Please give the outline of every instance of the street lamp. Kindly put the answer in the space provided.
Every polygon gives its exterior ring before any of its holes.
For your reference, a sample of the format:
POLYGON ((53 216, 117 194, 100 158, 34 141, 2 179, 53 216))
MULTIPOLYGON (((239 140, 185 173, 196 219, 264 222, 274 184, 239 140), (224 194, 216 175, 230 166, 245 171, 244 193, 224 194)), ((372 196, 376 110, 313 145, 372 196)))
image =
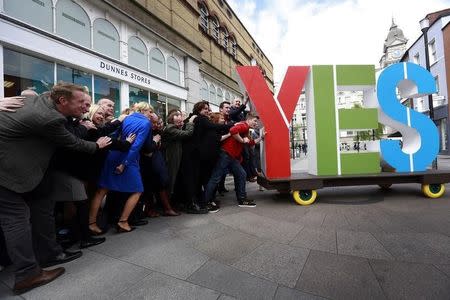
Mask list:
MULTIPOLYGON (((430 71, 429 51, 428 48, 428 38, 427 33, 430 25, 429 23, 429 19, 426 17, 419 22, 424 39, 425 61, 425 65, 427 70, 430 71)), ((429 94, 428 97, 429 115, 430 119, 434 122, 434 113, 433 98, 431 94, 429 94)), ((432 167, 433 169, 437 169, 437 157, 434 161, 433 159, 432 167)))

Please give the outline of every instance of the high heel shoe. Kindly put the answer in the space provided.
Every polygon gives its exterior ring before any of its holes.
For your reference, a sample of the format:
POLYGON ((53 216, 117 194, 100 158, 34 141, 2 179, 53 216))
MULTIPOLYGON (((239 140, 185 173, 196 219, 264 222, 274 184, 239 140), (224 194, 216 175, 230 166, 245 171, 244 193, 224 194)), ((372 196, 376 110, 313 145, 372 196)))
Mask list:
POLYGON ((119 220, 119 221, 116 226, 117 232, 118 233, 127 233, 132 231, 136 229, 136 227, 130 226, 130 229, 129 230, 125 228, 120 226, 119 223, 126 223, 129 221, 127 220, 119 220))
POLYGON ((96 236, 103 235, 105 232, 100 229, 100 232, 93 230, 90 228, 91 225, 95 225, 98 229, 98 224, 97 226, 96 222, 91 222, 93 223, 89 223, 89 227, 89 231, 91 235, 96 236))

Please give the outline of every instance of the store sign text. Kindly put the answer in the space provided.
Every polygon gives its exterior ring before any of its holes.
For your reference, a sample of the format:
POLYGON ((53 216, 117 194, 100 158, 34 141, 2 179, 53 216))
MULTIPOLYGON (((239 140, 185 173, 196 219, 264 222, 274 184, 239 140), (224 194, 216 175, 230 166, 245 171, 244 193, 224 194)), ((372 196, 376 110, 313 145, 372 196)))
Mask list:
POLYGON ((139 75, 135 73, 124 68, 118 67, 118 66, 100 61, 100 69, 105 70, 121 76, 126 77, 133 81, 141 83, 147 84, 149 85, 151 81, 149 77, 139 75))

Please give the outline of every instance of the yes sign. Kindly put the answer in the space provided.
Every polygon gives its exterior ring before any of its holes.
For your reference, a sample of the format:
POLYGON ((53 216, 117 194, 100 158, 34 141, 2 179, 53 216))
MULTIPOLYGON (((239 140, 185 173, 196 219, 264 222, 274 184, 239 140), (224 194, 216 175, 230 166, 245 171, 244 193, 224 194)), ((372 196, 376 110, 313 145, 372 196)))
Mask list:
POLYGON ((408 63, 397 63, 383 70, 376 83, 375 76, 375 69, 373 65, 330 65, 296 66, 288 68, 277 98, 273 97, 258 67, 241 66, 236 68, 241 80, 240 84, 248 93, 265 127, 267 134, 265 140, 265 176, 270 179, 291 177, 289 143, 289 125, 302 90, 304 87, 307 105, 309 173, 316 175, 335 175, 380 173, 380 156, 398 172, 407 172, 424 171, 437 155, 439 148, 439 140, 438 131, 434 123, 426 116, 400 104, 397 94, 397 88, 402 98, 416 98, 436 92, 435 80, 429 72, 416 64, 408 63), (403 148, 399 141, 380 140, 378 149, 372 152, 356 153, 339 153, 339 131, 344 130, 365 130, 378 128, 378 122, 400 131, 403 137, 403 148), (350 90, 363 91, 365 108, 338 109, 335 95, 338 90, 350 90))

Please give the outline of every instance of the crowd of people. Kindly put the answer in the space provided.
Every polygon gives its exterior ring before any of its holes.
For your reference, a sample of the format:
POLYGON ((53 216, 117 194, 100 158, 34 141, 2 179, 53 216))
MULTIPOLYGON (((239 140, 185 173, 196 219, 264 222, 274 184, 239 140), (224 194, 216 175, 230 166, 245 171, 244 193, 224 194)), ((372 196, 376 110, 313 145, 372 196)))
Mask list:
POLYGON ((253 207, 257 204, 246 195, 246 181, 254 182, 260 171, 259 144, 265 136, 258 131, 259 119, 257 115, 245 111, 248 100, 235 99, 232 103, 225 101, 220 104, 219 111, 213 113, 207 100, 197 102, 189 116, 177 109, 170 110, 167 116, 158 116, 148 102, 140 102, 123 111, 119 117, 114 117, 114 102, 109 99, 101 99, 94 105, 86 88, 61 81, 48 92, 40 95, 31 90, 22 91, 21 96, 0 99, 0 267, 11 262, 15 272, 14 292, 19 294, 51 281, 65 273, 63 267, 47 270, 42 269, 71 261, 80 257, 83 252, 66 250, 78 242, 81 249, 97 245, 106 241, 102 236, 113 223, 118 233, 132 232, 137 226, 148 224, 147 217, 165 216, 176 217, 182 212, 200 214, 217 212, 221 208, 217 195, 226 194, 225 178, 229 173, 233 174, 237 202, 240 207, 253 207))

